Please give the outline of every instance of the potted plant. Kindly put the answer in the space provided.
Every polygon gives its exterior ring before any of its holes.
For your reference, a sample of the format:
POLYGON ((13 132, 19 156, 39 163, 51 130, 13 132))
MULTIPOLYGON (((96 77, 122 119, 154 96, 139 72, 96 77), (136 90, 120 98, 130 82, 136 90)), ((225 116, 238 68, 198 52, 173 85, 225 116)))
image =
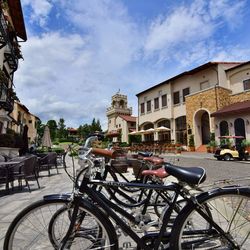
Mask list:
POLYGON ((211 148, 210 144, 208 144, 206 145, 207 153, 211 153, 212 151, 211 152, 211 148))
POLYGON ((250 140, 248 140, 244 139, 241 144, 241 145, 244 149, 250 153, 250 140))
POLYGON ((218 146, 216 141, 215 140, 211 140, 209 144, 211 152, 211 153, 215 153, 217 146, 218 146))
POLYGON ((190 152, 191 151, 195 151, 195 149, 194 136, 192 133, 189 137, 189 145, 188 143, 189 147, 190 152))
POLYGON ((177 148, 176 146, 176 153, 181 153, 183 151, 183 147, 182 146, 178 146, 177 148))

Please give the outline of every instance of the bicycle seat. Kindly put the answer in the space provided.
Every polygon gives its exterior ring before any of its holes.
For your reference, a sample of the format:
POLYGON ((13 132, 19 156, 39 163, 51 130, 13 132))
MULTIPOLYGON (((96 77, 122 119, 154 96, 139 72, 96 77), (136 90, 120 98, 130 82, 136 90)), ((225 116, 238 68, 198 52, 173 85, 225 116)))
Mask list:
POLYGON ((204 168, 200 167, 183 167, 177 166, 170 164, 166 164, 165 167, 166 172, 171 175, 177 178, 178 180, 183 181, 189 184, 199 185, 199 184, 203 183, 206 179, 206 172, 204 168))
POLYGON ((139 151, 138 154, 138 156, 146 157, 150 157, 154 154, 151 152, 145 152, 139 151))
POLYGON ((152 176, 153 175, 160 178, 164 178, 170 175, 166 172, 165 168, 158 168, 160 169, 152 170, 144 170, 142 171, 142 175, 146 175, 144 176, 148 175, 152 176))
POLYGON ((164 163, 164 159, 159 157, 152 156, 150 157, 144 157, 143 159, 144 161, 148 161, 154 164, 155 165, 162 165, 164 163))

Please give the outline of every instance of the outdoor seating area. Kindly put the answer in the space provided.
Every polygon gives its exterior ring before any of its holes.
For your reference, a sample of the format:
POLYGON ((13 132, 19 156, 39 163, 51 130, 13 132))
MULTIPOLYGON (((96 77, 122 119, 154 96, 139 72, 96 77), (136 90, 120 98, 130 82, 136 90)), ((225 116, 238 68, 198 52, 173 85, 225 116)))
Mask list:
POLYGON ((180 153, 181 151, 185 151, 185 146, 183 146, 180 144, 176 143, 156 142, 145 142, 141 143, 133 144, 129 149, 132 153, 136 153, 141 151, 148 152, 152 152, 155 154, 159 155, 167 153, 180 153))
POLYGON ((39 179, 43 177, 46 170, 46 176, 51 176, 51 172, 53 169, 55 174, 59 174, 58 165, 62 165, 62 161, 57 160, 59 159, 57 153, 53 152, 49 152, 41 154, 28 154, 24 156, 18 156, 10 158, 9 156, 5 155, 0 155, 0 193, 6 194, 10 194, 16 190, 23 190, 27 188, 30 193, 31 189, 30 181, 33 181, 32 185, 32 189, 35 188, 40 188, 39 179))

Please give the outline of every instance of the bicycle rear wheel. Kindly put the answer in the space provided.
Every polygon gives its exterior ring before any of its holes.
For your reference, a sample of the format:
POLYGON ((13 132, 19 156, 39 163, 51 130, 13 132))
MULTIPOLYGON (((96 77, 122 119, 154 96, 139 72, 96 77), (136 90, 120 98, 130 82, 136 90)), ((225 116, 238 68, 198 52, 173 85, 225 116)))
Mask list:
MULTIPOLYGON (((62 200, 41 200, 32 204, 19 213, 10 226, 7 231, 4 243, 4 250, 25 249, 25 250, 30 249, 34 250, 39 249, 56 249, 62 239, 65 235, 68 229, 70 223, 72 208, 67 206, 69 202, 62 200), (55 215, 57 215, 57 219, 53 227, 53 236, 49 229, 52 219, 55 219, 55 215)), ((117 245, 117 238, 114 230, 105 217, 104 217, 92 206, 83 202, 80 206, 79 211, 87 213, 81 225, 77 228, 77 232, 71 240, 70 249, 78 249, 76 250, 88 249, 97 247, 99 249, 105 248, 106 249, 116 249, 117 245)))
POLYGON ((170 249, 246 249, 244 250, 250 249, 250 193, 249 189, 242 190, 237 188, 233 189, 222 189, 205 197, 200 200, 198 198, 198 206, 190 204, 185 207, 175 221, 171 236, 170 249), (210 212, 210 216, 204 216, 208 208, 210 212), (214 221, 220 228, 213 224, 214 221))

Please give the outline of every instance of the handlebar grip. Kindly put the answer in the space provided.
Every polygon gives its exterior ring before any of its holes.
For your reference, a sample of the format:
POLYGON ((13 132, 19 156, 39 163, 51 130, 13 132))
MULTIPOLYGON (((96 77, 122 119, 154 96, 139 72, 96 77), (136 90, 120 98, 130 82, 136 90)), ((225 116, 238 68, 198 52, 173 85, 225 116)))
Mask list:
POLYGON ((117 152, 115 150, 111 150, 96 148, 92 148, 91 153, 109 158, 115 158, 117 156, 117 152))

